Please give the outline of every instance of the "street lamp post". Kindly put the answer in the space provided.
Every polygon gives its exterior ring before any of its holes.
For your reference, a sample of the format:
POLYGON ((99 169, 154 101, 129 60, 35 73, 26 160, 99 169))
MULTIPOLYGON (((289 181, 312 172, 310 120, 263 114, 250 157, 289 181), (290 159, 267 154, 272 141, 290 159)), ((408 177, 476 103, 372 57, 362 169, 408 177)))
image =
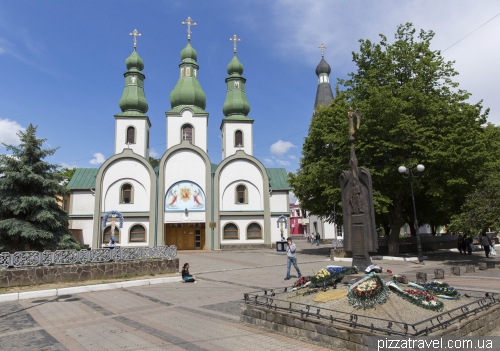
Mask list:
MULTIPOLYGON (((419 229, 416 211, 413 186, 412 178, 418 178, 418 176, 414 175, 413 171, 412 171, 411 167, 401 166, 397 169, 404 177, 410 179, 411 193, 413 206, 414 216, 414 225, 416 234, 417 242, 418 259, 421 264, 424 264, 420 237, 418 233, 418 229, 419 229)), ((425 166, 419 163, 416 168, 417 172, 422 172, 425 170, 425 166)))

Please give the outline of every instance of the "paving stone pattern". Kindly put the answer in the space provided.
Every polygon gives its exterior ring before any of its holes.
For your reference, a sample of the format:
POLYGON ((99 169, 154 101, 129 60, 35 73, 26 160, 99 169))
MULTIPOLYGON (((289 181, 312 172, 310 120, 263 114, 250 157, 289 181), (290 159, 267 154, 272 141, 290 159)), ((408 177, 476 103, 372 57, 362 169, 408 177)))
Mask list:
MULTIPOLYGON (((291 285, 294 281, 283 281, 286 271, 286 258, 269 250, 251 252, 193 253, 178 253, 181 264, 189 261, 192 273, 196 275, 197 284, 170 283, 88 293, 14 302, 0 303, 0 350, 69 350, 74 351, 93 350, 297 350, 326 350, 328 345, 322 345, 276 332, 271 332, 240 323, 240 308, 244 292, 255 291, 259 287, 281 289, 291 285)), ((446 274, 445 281, 457 286, 461 285, 500 291, 500 270, 488 269, 488 276, 449 276, 450 267, 457 264, 452 257, 443 256, 421 266, 411 262, 381 261, 376 262, 392 272, 414 277, 416 272, 423 271, 433 275, 434 269, 439 268, 445 269, 446 274)), ((331 264, 328 246, 311 247, 305 242, 299 243, 298 263, 303 274, 310 275, 327 264, 331 264)))

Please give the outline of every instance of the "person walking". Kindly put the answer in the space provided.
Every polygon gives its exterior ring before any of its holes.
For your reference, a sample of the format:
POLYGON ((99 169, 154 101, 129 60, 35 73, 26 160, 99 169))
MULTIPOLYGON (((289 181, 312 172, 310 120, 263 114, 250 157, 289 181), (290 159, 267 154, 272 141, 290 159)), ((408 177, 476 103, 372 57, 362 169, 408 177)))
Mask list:
POLYGON ((319 233, 317 233, 316 236, 316 241, 318 247, 320 244, 320 240, 321 238, 319 233))
POLYGON ((289 236, 287 239, 288 248, 287 246, 287 272, 286 276, 284 280, 289 280, 290 278, 290 271, 292 263, 294 267, 296 270, 298 275, 298 279, 302 277, 299 267, 298 269, 296 254, 296 246, 292 241, 292 240, 289 236))
POLYGON ((465 239, 465 243, 468 255, 472 255, 473 247, 473 240, 471 236, 470 236, 468 232, 467 231, 465 235, 464 233, 465 239))
POLYGON ((466 253, 465 242, 465 240, 464 235, 460 234, 459 234, 457 242, 457 247, 459 251, 460 255, 462 255, 462 250, 465 256, 466 253))
POLYGON ((490 248, 492 245, 490 238, 487 236, 486 231, 483 231, 482 234, 480 241, 484 249, 486 258, 488 258, 490 253, 490 248))
POLYGON ((311 246, 314 246, 314 242, 315 238, 314 233, 312 232, 309 237, 311 246))

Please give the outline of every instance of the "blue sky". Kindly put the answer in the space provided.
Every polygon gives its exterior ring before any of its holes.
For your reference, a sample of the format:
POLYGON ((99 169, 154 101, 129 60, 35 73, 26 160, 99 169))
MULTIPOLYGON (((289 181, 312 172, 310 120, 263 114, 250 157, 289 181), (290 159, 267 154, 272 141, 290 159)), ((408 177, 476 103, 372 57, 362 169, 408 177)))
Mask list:
POLYGON ((47 147, 60 147, 50 161, 64 166, 97 167, 114 152, 114 114, 121 112, 118 106, 124 84, 125 60, 133 51, 133 40, 129 35, 136 27, 142 35, 138 40, 138 51, 145 64, 145 91, 149 106, 148 115, 152 124, 151 146, 159 156, 166 151, 166 126, 165 111, 170 110, 169 95, 177 82, 180 52, 187 42, 186 26, 180 24, 189 16, 198 24, 192 31, 192 45, 198 51, 199 77, 200 83, 207 96, 206 109, 209 113, 209 156, 214 164, 221 161, 220 125, 226 90, 226 67, 232 57, 232 44, 228 39, 235 34, 242 39, 238 46, 238 57, 245 67, 246 90, 251 109, 249 116, 254 119, 254 155, 268 167, 284 167, 291 172, 297 170, 303 140, 307 133, 315 97, 317 82, 315 68, 322 57, 318 45, 323 42, 327 46, 324 57, 332 67, 331 83, 354 70, 351 52, 358 51, 360 38, 378 41, 378 34, 383 33, 391 40, 398 24, 412 21, 417 29, 435 30, 434 49, 444 50, 445 60, 456 60, 455 68, 461 74, 455 79, 472 94, 471 103, 484 99, 484 107, 491 107, 490 122, 500 125, 500 102, 497 96, 500 77, 500 15, 452 47, 452 45, 500 13, 500 1, 329 1, 311 0, 169 1, 89 0, 85 1, 21 0, 0 2, 0 57, 2 76, 0 99, 0 142, 17 144, 15 132, 31 123, 38 126, 38 137, 48 138, 47 147))

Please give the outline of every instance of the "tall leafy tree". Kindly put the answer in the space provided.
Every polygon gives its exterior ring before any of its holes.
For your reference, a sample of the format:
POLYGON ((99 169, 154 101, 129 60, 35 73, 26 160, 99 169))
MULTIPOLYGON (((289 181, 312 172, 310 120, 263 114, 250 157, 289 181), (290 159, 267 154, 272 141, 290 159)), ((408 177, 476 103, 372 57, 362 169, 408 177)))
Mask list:
POLYGON ((296 175, 291 174, 289 180, 294 192, 305 208, 330 220, 334 202, 340 201, 338 178, 342 169, 348 169, 349 146, 347 142, 348 135, 347 114, 349 107, 360 108, 363 121, 360 128, 355 134, 355 147, 359 164, 369 169, 373 177, 374 198, 377 224, 389 235, 389 254, 397 254, 400 227, 405 223, 414 223, 409 183, 396 171, 400 165, 416 166, 420 162, 427 167, 420 179, 413 181, 420 223, 431 223, 436 226, 449 223, 452 214, 458 212, 466 197, 479 179, 479 172, 488 155, 482 125, 487 121, 488 109, 483 114, 481 102, 474 104, 466 102, 470 97, 469 93, 458 88, 458 84, 452 78, 458 74, 453 67, 453 62, 445 62, 440 52, 430 48, 434 32, 421 30, 418 34, 411 23, 398 26, 392 45, 383 34, 379 43, 373 43, 368 40, 360 40, 360 53, 353 52, 353 60, 357 67, 357 71, 350 73, 348 80, 338 82, 345 87, 343 91, 337 88, 336 97, 330 106, 319 109, 312 120, 309 134, 304 143, 300 169, 296 175))
POLYGON ((31 250, 79 248, 79 244, 75 241, 67 229, 69 217, 56 203, 55 196, 64 192, 64 187, 60 184, 63 179, 61 173, 56 171, 57 167, 43 160, 47 157, 54 154, 57 149, 43 149, 42 145, 45 140, 36 138, 36 127, 30 124, 25 132, 20 131, 18 135, 21 142, 19 146, 5 145, 10 155, 0 155, 0 251, 12 251, 25 250, 28 246, 31 250))
POLYGON ((70 168, 64 167, 59 171, 63 178, 62 185, 67 186, 71 180, 75 173, 77 168, 76 167, 70 168))
POLYGON ((500 153, 500 127, 489 123, 485 128, 485 138, 489 152, 489 157, 482 168, 481 175, 481 182, 475 187, 474 191, 467 196, 466 201, 461 208, 460 212, 452 216, 452 220, 448 230, 455 232, 468 232, 472 234, 476 234, 483 229, 489 229, 498 233, 500 230, 500 160, 497 158, 500 153))

